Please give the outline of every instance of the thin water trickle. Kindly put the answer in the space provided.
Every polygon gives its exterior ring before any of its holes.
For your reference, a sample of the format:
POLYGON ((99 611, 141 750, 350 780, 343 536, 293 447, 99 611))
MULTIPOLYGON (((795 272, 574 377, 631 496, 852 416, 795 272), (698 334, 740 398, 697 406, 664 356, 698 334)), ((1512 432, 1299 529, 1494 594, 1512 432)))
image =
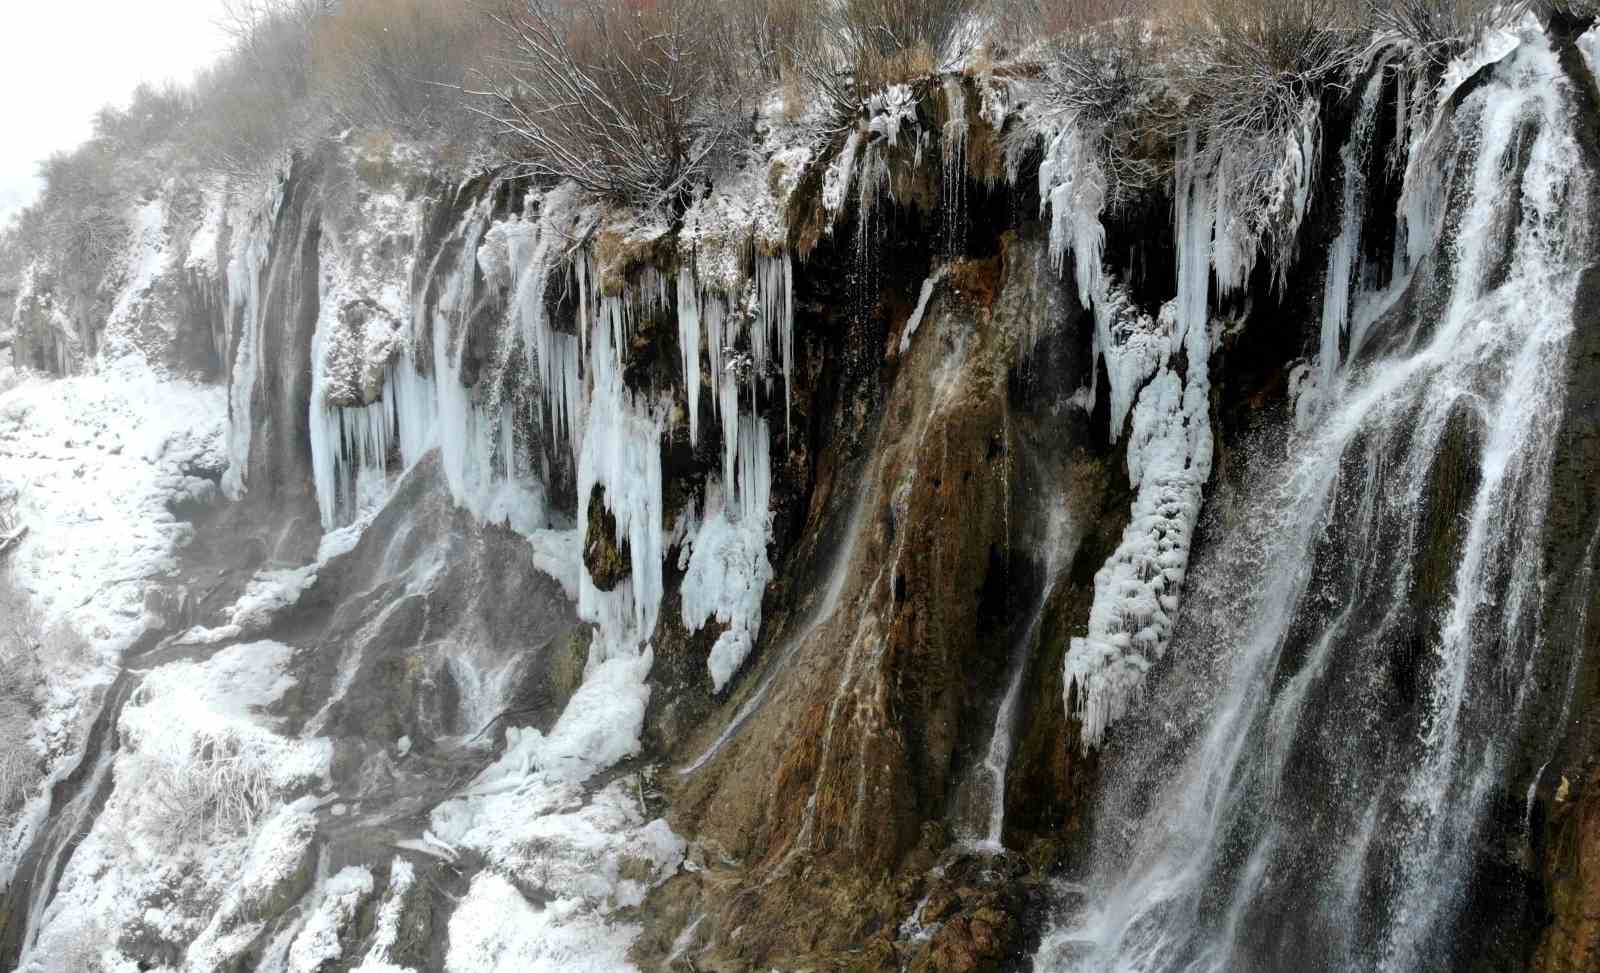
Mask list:
POLYGON ((1014 645, 1008 662, 1006 690, 999 703, 982 760, 976 763, 958 789, 957 808, 959 830, 978 850, 1001 851, 1005 808, 1006 773, 1010 762, 1025 675, 1038 638, 1040 625, 1063 569, 1075 555, 1078 538, 1064 506, 1057 504, 1047 514, 1044 535, 1038 549, 1044 552, 1042 587, 1021 634, 1014 645))

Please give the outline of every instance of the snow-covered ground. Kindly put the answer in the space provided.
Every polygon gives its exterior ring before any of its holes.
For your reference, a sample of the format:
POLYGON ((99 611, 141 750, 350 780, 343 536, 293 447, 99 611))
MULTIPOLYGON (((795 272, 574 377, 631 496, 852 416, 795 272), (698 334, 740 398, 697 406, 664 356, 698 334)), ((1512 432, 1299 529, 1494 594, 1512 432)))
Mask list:
POLYGON ((121 654, 143 634, 152 621, 145 599, 150 580, 174 568, 176 552, 190 539, 190 525, 172 514, 172 503, 209 496, 215 485, 195 473, 219 468, 225 408, 221 390, 158 377, 138 357, 127 357, 91 373, 55 380, 23 374, 16 386, 0 395, 0 494, 16 496, 17 521, 27 532, 1 568, 38 608, 42 623, 57 634, 45 640, 38 700, 41 708, 27 744, 45 760, 45 781, 0 847, 0 883, 9 883, 12 870, 46 810, 46 785, 71 770, 100 690, 112 683, 121 654))
POLYGON ((226 410, 221 389, 159 377, 134 357, 92 373, 52 381, 30 375, 0 399, 0 482, 17 492, 19 520, 29 531, 10 560, 17 581, 54 620, 67 620, 90 642, 97 658, 113 662, 143 631, 148 621, 144 606, 145 581, 173 568, 175 552, 189 539, 191 528, 170 511, 174 503, 208 498, 216 487, 201 474, 219 469, 226 410))

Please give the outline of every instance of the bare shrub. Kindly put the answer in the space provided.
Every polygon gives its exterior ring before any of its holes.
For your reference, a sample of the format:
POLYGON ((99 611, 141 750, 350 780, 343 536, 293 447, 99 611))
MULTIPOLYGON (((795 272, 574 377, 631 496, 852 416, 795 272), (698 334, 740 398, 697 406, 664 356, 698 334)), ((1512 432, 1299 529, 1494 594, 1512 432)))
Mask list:
POLYGON ((1199 167, 1215 172, 1225 191, 1218 199, 1218 235, 1229 242, 1228 272, 1243 273, 1253 262, 1248 256, 1258 244, 1272 257, 1274 277, 1280 284, 1292 256, 1305 190, 1314 177, 1319 137, 1317 102, 1326 87, 1341 84, 1364 50, 1360 7, 1355 0, 1206 0, 1187 23, 1170 60, 1176 64, 1172 80, 1179 111, 1155 117, 1175 145, 1192 136, 1199 142, 1199 167))
POLYGON ((39 762, 29 742, 31 724, 37 712, 36 691, 41 683, 40 655, 43 648, 42 620, 27 594, 14 584, 8 572, 0 572, 0 829, 9 828, 40 775, 39 762))
POLYGON ((411 137, 438 137, 442 127, 458 132, 473 115, 464 109, 464 89, 468 77, 481 73, 498 37, 495 21, 476 0, 345 0, 330 14, 314 21, 311 43, 315 84, 325 109, 338 124, 363 127, 380 126, 411 137))
POLYGON ((725 55, 715 43, 717 10, 706 0, 660 0, 644 7, 629 0, 574 0, 565 4, 535 0, 519 15, 502 19, 511 48, 501 63, 491 116, 527 148, 522 167, 534 176, 554 180, 571 179, 584 188, 622 202, 650 208, 682 197, 736 132, 741 113, 721 99, 728 74, 725 55))
POLYGON ((1160 152, 1172 127, 1169 107, 1156 96, 1165 79, 1165 38, 1149 30, 1138 12, 1144 8, 1135 0, 1056 0, 1050 6, 1054 30, 1046 42, 1043 75, 1047 101, 1064 121, 1096 136, 1101 164, 1107 179, 1107 204, 1113 207, 1127 195, 1153 185, 1165 175, 1160 152), (1152 129, 1157 132, 1156 147, 1147 145, 1152 129))
POLYGON ((841 0, 824 8, 822 27, 808 48, 798 52, 797 63, 814 89, 829 101, 836 115, 844 118, 859 112, 871 94, 889 85, 932 75, 971 51, 979 34, 977 0, 841 0))
POLYGON ((1528 7, 1525 2, 1493 3, 1488 0, 1368 0, 1368 15, 1374 30, 1380 41, 1399 39, 1410 45, 1423 59, 1441 67, 1474 44, 1485 31, 1498 24, 1514 21, 1528 7))
POLYGON ((195 734, 186 738, 181 745, 157 743, 151 751, 138 753, 149 785, 148 798, 164 832, 175 838, 202 837, 210 833, 241 833, 247 831, 271 802, 274 793, 270 763, 236 736, 195 734))
POLYGON ((774 84, 786 81, 795 75, 798 55, 815 47, 819 25, 825 9, 824 0, 721 0, 722 13, 719 43, 739 60, 738 80, 754 84, 774 84))

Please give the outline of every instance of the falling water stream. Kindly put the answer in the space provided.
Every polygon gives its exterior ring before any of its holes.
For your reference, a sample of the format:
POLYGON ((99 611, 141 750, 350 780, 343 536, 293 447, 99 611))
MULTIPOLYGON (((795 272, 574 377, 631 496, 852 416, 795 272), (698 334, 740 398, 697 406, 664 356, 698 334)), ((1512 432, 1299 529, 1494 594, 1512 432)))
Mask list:
POLYGON ((1504 785, 1506 753, 1542 645, 1537 630, 1540 546, 1578 270, 1588 261, 1585 195, 1561 69, 1543 43, 1529 38, 1459 105, 1407 176, 1407 196, 1458 192, 1431 256, 1388 294, 1358 294, 1350 316, 1357 344, 1321 394, 1315 419, 1281 446, 1258 445, 1243 492, 1212 506, 1215 543, 1194 565, 1169 667, 1155 673, 1143 703, 1112 735, 1089 866, 1078 882, 1063 884, 1059 912, 1035 960, 1040 971, 1208 971, 1280 969, 1411 970, 1446 966, 1452 927, 1464 903, 1485 808, 1504 785), (1408 280, 1443 300, 1399 301, 1408 280))
POLYGON ((1038 638, 1040 625, 1062 571, 1076 550, 1077 537, 1064 506, 1056 505, 1047 513, 1044 536, 1038 547, 1044 558, 1042 588, 1008 660, 1006 690, 998 702, 993 725, 982 758, 968 771, 956 794, 956 811, 959 832, 978 850, 993 852, 1003 848, 1002 835, 1005 813, 1005 784, 1029 659, 1038 638))

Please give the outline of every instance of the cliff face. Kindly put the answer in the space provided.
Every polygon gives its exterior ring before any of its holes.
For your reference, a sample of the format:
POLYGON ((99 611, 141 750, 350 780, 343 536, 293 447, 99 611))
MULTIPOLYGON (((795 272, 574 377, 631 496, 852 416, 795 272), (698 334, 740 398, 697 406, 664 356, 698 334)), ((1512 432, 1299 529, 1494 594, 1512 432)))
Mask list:
MULTIPOLYGON (((1307 108, 1302 140, 1270 153, 1288 188, 1268 227, 1226 209, 1238 159, 1183 145, 1173 181, 1112 209, 1073 128, 1030 107, 1028 79, 930 78, 833 135, 764 117, 761 151, 670 218, 612 211, 574 191, 492 173, 462 181, 332 145, 289 166, 264 193, 153 198, 134 215, 137 247, 104 314, 35 274, 17 300, 17 361, 61 375, 111 363, 226 385, 227 438, 164 503, 185 534, 150 590, 210 576, 205 595, 179 607, 151 601, 73 775, 68 753, 8 838, 4 955, 30 969, 91 939, 138 963, 211 969, 475 968, 934 969, 1262 968, 1325 955, 1329 968, 1588 969, 1600 941, 1592 700, 1600 667, 1587 624, 1597 532, 1592 217, 1600 101, 1570 25, 1555 24, 1423 103, 1436 78, 1392 51, 1307 108)), ((18 562, 30 572, 68 543, 43 515, 18 562)))

